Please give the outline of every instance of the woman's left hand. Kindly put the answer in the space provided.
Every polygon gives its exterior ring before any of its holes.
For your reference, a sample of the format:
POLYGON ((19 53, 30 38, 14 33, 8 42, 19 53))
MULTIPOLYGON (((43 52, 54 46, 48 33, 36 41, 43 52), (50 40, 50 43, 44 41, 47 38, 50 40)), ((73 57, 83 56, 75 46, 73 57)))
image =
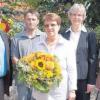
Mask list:
POLYGON ((75 91, 70 91, 69 93, 68 100, 75 100, 76 96, 75 91))

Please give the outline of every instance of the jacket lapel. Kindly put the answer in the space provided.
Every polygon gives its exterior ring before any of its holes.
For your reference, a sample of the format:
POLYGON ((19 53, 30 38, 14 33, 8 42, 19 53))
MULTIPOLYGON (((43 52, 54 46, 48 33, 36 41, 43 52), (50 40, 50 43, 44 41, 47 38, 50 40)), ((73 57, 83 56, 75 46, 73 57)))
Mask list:
POLYGON ((83 45, 84 41, 84 40, 86 36, 85 34, 87 33, 82 31, 81 32, 78 43, 77 48, 77 52, 79 48, 83 45))
POLYGON ((70 34, 71 34, 70 30, 66 32, 62 35, 68 40, 70 40, 70 34))

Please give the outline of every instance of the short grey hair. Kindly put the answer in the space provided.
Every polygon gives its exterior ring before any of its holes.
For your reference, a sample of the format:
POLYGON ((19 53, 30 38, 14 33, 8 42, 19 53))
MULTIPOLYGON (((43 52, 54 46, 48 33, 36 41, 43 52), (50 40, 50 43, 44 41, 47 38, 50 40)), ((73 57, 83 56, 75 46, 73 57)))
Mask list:
POLYGON ((69 9, 68 14, 69 18, 71 14, 72 13, 78 11, 83 11, 84 20, 86 17, 86 9, 84 5, 80 3, 81 4, 76 3, 69 9))

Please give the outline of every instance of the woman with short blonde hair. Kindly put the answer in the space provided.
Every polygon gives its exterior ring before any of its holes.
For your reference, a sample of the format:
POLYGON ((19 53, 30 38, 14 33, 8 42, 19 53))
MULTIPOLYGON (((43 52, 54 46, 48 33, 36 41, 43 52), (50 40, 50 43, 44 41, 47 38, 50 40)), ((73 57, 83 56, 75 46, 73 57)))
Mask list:
POLYGON ((44 26, 44 30, 47 36, 48 37, 41 38, 41 40, 37 42, 37 47, 34 49, 41 51, 47 52, 47 53, 55 55, 59 60, 58 61, 59 65, 60 63, 62 77, 61 84, 60 82, 58 87, 52 87, 50 91, 47 93, 42 93, 35 90, 33 90, 33 97, 37 100, 66 100, 66 99, 70 100, 74 100, 75 98, 75 91, 77 88, 77 75, 76 64, 76 60, 75 53, 72 47, 73 46, 69 44, 71 43, 69 42, 65 39, 59 34, 58 33, 60 29, 61 21, 61 20, 60 16, 55 13, 47 13, 43 18, 44 26))

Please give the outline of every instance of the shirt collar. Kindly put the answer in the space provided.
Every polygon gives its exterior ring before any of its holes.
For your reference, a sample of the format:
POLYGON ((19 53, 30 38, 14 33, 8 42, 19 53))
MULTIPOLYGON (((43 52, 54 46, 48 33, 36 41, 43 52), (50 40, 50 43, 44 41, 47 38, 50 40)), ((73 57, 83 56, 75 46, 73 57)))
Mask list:
POLYGON ((85 26, 83 24, 81 30, 81 31, 86 32, 87 32, 87 30, 85 26))
MULTIPOLYGON (((67 40, 65 39, 59 34, 59 39, 57 44, 62 44, 67 43, 65 41, 67 40)), ((46 44, 46 38, 48 37, 44 36, 46 37, 41 36, 40 39, 41 40, 37 42, 40 44, 46 44)))
MULTIPOLYGON (((87 30, 85 26, 83 25, 82 24, 81 31, 86 32, 87 32, 87 30)), ((68 31, 72 32, 71 27, 67 30, 65 31, 68 32, 68 31)))
MULTIPOLYGON (((38 28, 35 33, 32 33, 36 35, 33 35, 32 39, 33 38, 39 36, 43 34, 43 32, 41 32, 38 28)), ((26 32, 27 31, 24 31, 21 33, 21 37, 24 37, 29 38, 29 37, 26 32)))

